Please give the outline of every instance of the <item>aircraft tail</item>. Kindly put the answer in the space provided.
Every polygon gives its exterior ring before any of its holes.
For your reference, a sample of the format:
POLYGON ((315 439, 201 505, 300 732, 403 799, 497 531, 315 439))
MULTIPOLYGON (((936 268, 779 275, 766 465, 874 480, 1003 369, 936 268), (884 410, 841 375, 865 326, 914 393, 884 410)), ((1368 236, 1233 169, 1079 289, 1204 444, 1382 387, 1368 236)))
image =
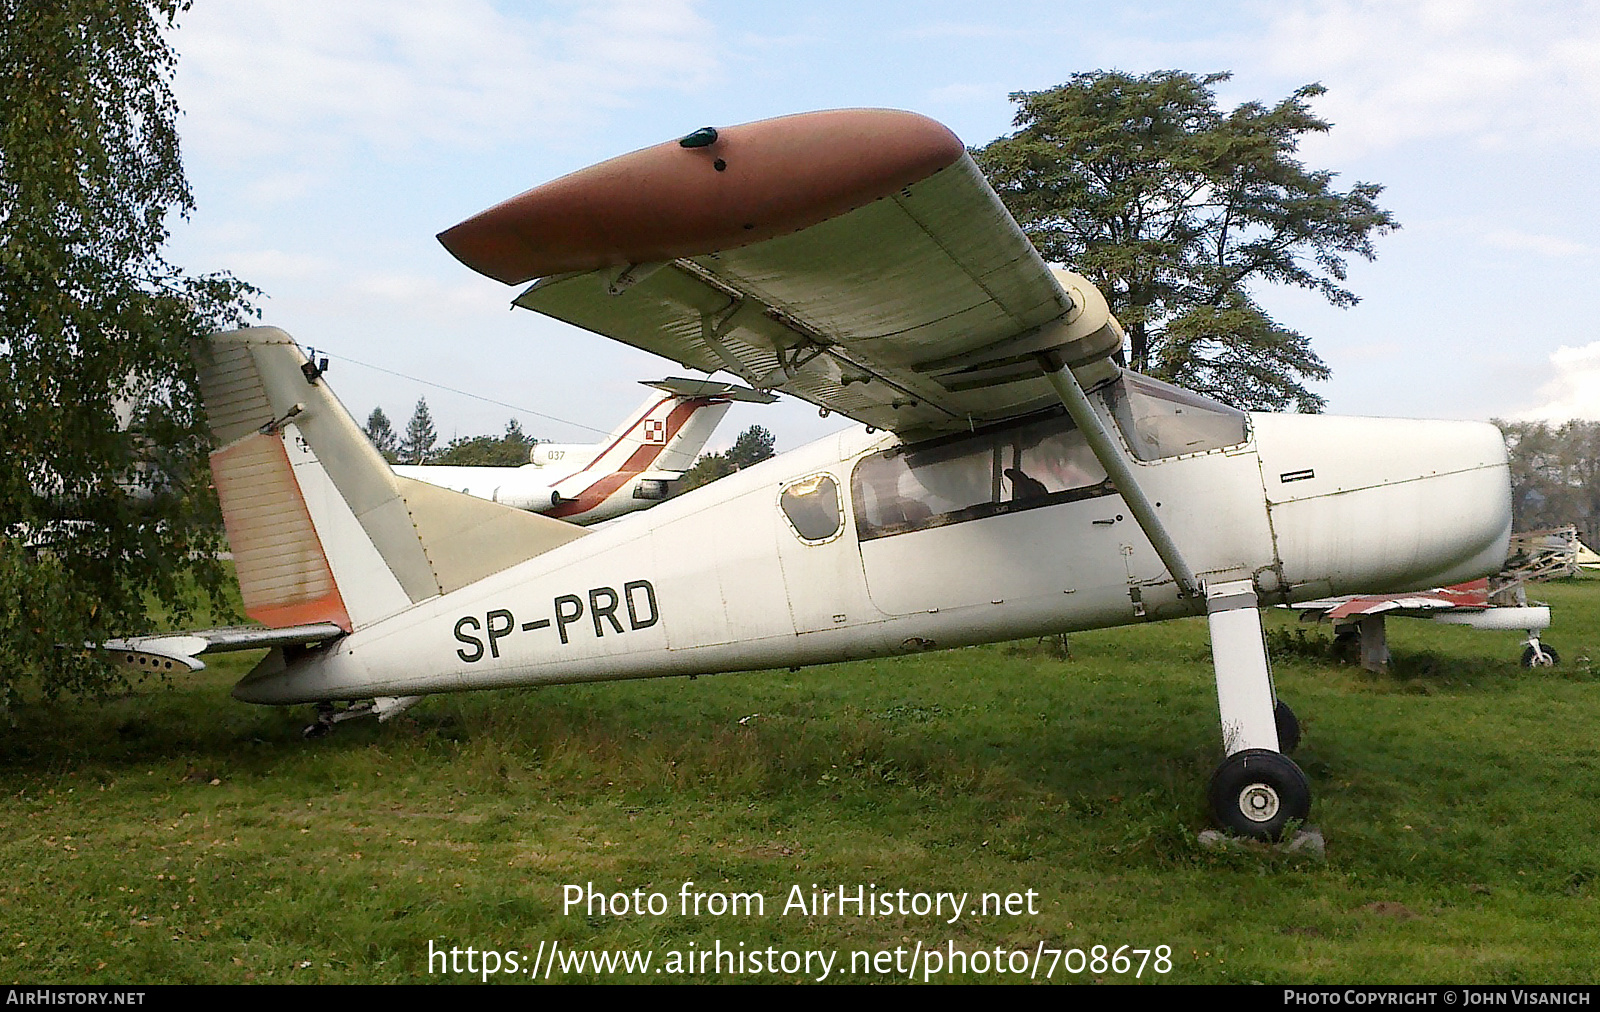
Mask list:
POLYGON ((218 448, 210 459, 247 615, 272 628, 330 621, 348 631, 392 615, 415 603, 459 588, 586 534, 583 528, 395 475, 290 336, 277 328, 263 327, 212 335, 196 351, 202 394, 218 448))
POLYGON ((613 432, 585 468, 564 481, 557 494, 561 500, 547 515, 554 517, 578 515, 590 511, 639 475, 687 471, 734 400, 769 403, 777 397, 732 384, 684 378, 670 378, 643 383, 662 392, 649 398, 613 432))

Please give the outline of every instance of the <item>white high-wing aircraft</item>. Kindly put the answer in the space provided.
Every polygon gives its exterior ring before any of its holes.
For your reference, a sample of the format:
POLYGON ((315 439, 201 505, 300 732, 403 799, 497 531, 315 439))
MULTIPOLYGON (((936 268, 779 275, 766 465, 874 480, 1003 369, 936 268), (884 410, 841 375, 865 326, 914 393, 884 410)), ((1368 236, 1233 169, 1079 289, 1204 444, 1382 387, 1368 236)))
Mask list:
POLYGON ((1338 594, 1443 586, 1494 572, 1504 560, 1511 521, 1507 451, 1495 427, 1473 423, 1245 413, 1114 365, 1124 334, 1085 278, 1046 266, 949 130, 913 113, 849 109, 711 129, 606 162, 529 191, 442 233, 441 242, 467 265, 510 285, 537 279, 514 302, 708 372, 725 368, 756 389, 788 392, 862 423, 668 501, 625 523, 588 529, 395 475, 282 331, 255 329, 217 335, 201 350, 200 377, 219 448, 211 459, 247 612, 268 628, 118 643, 136 666, 198 665, 196 652, 262 645, 274 648, 233 691, 249 703, 320 705, 319 729, 356 714, 392 715, 427 693, 797 666, 1195 615, 1209 621, 1225 757, 1210 781, 1210 807, 1225 827, 1270 838, 1311 811, 1308 779, 1285 754, 1299 731, 1274 691, 1257 608, 1338 594))
POLYGON ((653 506, 669 497, 672 483, 688 470, 734 400, 770 404, 777 397, 732 384, 684 378, 670 378, 643 384, 657 390, 604 441, 596 444, 534 444, 529 463, 516 467, 424 465, 395 465, 395 473, 492 501, 587 525, 653 506))

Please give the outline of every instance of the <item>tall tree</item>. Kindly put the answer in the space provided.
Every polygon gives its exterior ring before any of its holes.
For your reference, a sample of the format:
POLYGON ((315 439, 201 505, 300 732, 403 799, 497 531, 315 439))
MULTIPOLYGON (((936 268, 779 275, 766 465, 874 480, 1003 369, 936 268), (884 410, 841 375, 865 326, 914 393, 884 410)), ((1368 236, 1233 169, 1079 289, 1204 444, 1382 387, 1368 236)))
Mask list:
POLYGON ((402 462, 409 464, 421 464, 428 463, 432 449, 437 441, 437 433, 424 397, 419 399, 407 427, 399 453, 402 462))
POLYGON ((1309 84, 1271 107, 1252 101, 1225 113, 1218 108, 1213 87, 1231 75, 1162 71, 1141 76, 1098 70, 1046 91, 1013 93, 1016 132, 972 152, 992 184, 1045 258, 1079 270, 1100 288, 1128 333, 1132 368, 1209 392, 1241 408, 1320 410, 1326 402, 1304 384, 1331 375, 1304 335, 1276 323, 1251 296, 1252 286, 1265 282, 1311 288, 1339 307, 1353 305, 1358 298, 1345 287, 1348 256, 1374 259, 1373 237, 1399 226, 1376 202, 1381 186, 1362 182, 1340 192, 1328 171, 1307 169, 1295 156, 1302 137, 1331 128, 1307 104, 1326 89, 1309 84))
POLYGON ((772 457, 775 452, 775 437, 762 426, 752 425, 741 432, 724 456, 736 471, 772 457))
POLYGON ((168 214, 193 208, 180 157, 171 84, 175 58, 168 39, 185 4, 179 0, 0 0, 0 447, 0 682, 0 706, 14 699, 17 679, 35 675, 47 693, 97 690, 117 681, 116 669, 91 654, 62 647, 149 628, 151 604, 181 620, 192 600, 194 584, 217 591, 224 577, 214 557, 221 538, 202 460, 208 439, 188 349, 193 339, 245 320, 251 289, 228 276, 190 276, 164 258, 168 214), (119 403, 132 422, 119 426, 119 403))
POLYGON ((1514 528, 1521 531, 1576 525, 1583 540, 1592 546, 1600 542, 1600 421, 1574 420, 1553 426, 1545 422, 1497 422, 1505 436, 1510 452, 1514 528))
POLYGON ((501 449, 507 461, 507 466, 524 464, 529 462, 532 449, 539 440, 527 436, 522 428, 519 420, 514 417, 508 420, 505 432, 501 440, 501 449))
POLYGON ((365 433, 372 444, 385 459, 391 463, 397 462, 398 438, 388 417, 381 407, 375 407, 369 416, 365 428, 365 433))
POLYGON ((741 433, 726 452, 702 455, 680 480, 674 494, 679 494, 721 478, 773 456, 775 452, 775 437, 762 426, 752 425, 741 433))

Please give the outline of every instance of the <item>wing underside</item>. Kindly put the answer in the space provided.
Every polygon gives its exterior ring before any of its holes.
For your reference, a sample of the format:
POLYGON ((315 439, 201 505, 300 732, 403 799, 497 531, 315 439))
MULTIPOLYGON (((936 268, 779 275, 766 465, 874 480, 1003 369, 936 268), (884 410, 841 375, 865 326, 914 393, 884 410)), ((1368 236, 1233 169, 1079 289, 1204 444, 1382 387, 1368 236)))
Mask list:
MULTIPOLYGON (((721 233, 712 248, 651 262, 635 259, 624 236, 605 248, 611 266, 541 277, 514 303, 707 372, 727 370, 758 389, 783 391, 875 427, 913 436, 964 429, 1059 403, 1041 371, 1040 356, 1048 352, 1074 366, 1102 359, 1121 346, 1122 334, 1100 295, 1086 280, 1047 266, 963 150, 908 183, 903 172, 891 188, 859 192, 857 206, 814 222, 801 215, 798 228, 742 245, 721 233)), ((609 162, 582 199, 603 207, 626 159, 655 159, 629 183, 629 200, 656 185, 667 195, 669 172, 698 172, 698 151, 678 155, 674 144, 609 162)), ((815 137, 789 151, 750 126, 730 128, 726 176, 734 176, 734 154, 766 142, 766 161, 747 153, 750 164, 783 164, 785 174, 771 185, 802 186, 805 159, 824 146, 815 137)), ((480 233, 495 225, 496 215, 530 249, 539 243, 529 213, 495 209, 469 222, 480 233)), ((493 276, 514 277, 520 272, 500 261, 488 268, 457 249, 454 229, 440 238, 468 263, 493 276)), ((563 202, 585 184, 580 172, 559 182, 563 202)), ((820 129, 833 130, 842 114, 817 114, 820 129)), ((542 187, 502 207, 541 201, 542 187)), ((906 117, 912 114, 857 111, 853 116, 906 117)))

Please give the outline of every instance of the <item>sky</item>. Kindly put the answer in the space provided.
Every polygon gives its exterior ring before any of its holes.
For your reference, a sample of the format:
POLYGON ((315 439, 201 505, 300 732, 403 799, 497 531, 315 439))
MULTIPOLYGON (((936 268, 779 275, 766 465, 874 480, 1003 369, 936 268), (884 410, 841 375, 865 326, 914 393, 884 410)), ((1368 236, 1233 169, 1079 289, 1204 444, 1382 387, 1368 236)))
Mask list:
MULTIPOLYGON (((1280 323, 1307 335, 1334 375, 1315 387, 1333 413, 1447 418, 1600 419, 1600 291, 1600 4, 1576 2, 1083 3, 1079 2, 902 3, 610 0, 495 3, 488 0, 199 0, 173 33, 185 163, 197 205, 187 222, 174 222, 171 260, 194 272, 226 270, 261 289, 262 318, 332 358, 328 381, 359 421, 380 405, 399 428, 424 396, 443 439, 500 431, 514 415, 529 434, 565 443, 598 439, 644 398, 638 382, 683 373, 681 366, 509 305, 516 291, 463 268, 434 239, 437 232, 538 183, 696 129, 834 107, 911 109, 942 121, 973 146, 1013 130, 1010 92, 1046 89, 1089 70, 1232 72, 1216 90, 1221 106, 1278 101, 1313 81, 1329 89, 1311 104, 1334 128, 1301 144, 1305 165, 1337 173, 1336 186, 1373 181, 1402 228, 1376 240, 1377 260, 1352 263, 1348 285, 1362 301, 1341 310, 1304 291, 1260 287, 1255 294, 1280 323)), ((783 451, 849 424, 789 397, 772 406, 736 405, 710 448, 724 448, 745 425, 767 426, 783 451)))

